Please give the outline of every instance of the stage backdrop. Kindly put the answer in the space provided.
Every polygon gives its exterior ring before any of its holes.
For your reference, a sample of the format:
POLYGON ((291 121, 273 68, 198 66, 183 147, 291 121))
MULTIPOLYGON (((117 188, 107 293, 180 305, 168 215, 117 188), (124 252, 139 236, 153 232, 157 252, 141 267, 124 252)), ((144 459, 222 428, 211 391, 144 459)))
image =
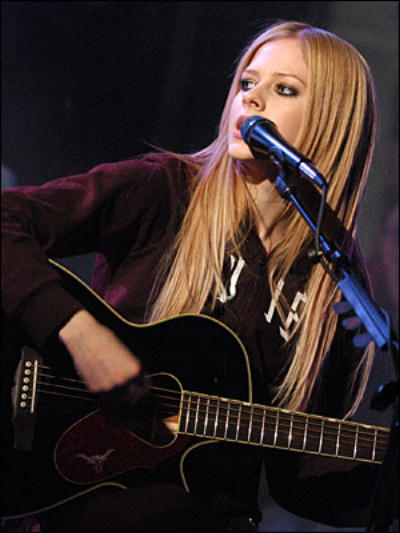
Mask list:
MULTIPOLYGON (((278 19, 304 21, 334 32, 351 42, 363 53, 370 65, 376 81, 380 114, 377 147, 362 212, 360 234, 374 283, 376 301, 389 312, 398 332, 398 26, 398 2, 375 2, 150 2, 40 2, 2 2, 2 187, 22 184, 39 184, 58 177, 86 171, 100 162, 122 160, 148 151, 151 143, 176 151, 190 151, 202 148, 214 139, 237 56, 249 39, 267 24, 278 19)), ((269 504, 266 509, 262 531, 328 531, 327 527, 301 520, 269 504)), ((382 354, 378 354, 366 400, 357 416, 362 421, 385 425, 390 424, 390 412, 380 413, 369 410, 369 399, 378 385, 389 376, 390 365, 382 354)), ((65 263, 89 280, 93 257, 72 258, 65 263)))

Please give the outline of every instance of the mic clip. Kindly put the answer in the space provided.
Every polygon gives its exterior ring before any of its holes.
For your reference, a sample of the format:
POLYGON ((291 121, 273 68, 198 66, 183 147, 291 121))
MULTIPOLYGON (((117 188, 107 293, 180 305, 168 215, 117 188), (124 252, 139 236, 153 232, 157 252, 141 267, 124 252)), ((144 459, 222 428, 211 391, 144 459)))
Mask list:
POLYGON ((321 258, 324 254, 322 250, 316 251, 315 248, 309 248, 307 251, 307 253, 308 257, 312 264, 316 264, 319 263, 321 258))
POLYGON ((291 196, 295 191, 295 186, 287 182, 287 172, 283 165, 275 160, 271 157, 278 166, 279 168, 279 173, 275 181, 275 186, 280 196, 287 200, 289 200, 291 196))

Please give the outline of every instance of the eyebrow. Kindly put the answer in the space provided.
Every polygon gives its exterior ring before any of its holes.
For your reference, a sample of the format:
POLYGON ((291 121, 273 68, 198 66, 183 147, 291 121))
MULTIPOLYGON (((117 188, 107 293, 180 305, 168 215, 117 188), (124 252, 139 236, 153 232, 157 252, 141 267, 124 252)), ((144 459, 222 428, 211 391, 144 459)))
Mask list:
MULTIPOLYGON (((306 84, 304 80, 300 77, 295 74, 280 72, 274 72, 273 71, 272 76, 280 76, 293 77, 300 81, 305 87, 306 85, 306 84)), ((251 69, 244 69, 244 72, 243 70, 242 74, 246 73, 255 75, 259 75, 259 73, 257 70, 251 69)))

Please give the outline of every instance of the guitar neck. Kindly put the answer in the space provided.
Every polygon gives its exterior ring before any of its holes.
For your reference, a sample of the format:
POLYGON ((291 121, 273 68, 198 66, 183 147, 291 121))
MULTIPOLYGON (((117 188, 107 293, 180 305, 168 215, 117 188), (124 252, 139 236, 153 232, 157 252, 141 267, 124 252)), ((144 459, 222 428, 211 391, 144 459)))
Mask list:
POLYGON ((297 412, 240 401, 186 391, 183 391, 180 413, 179 433, 194 436, 246 444, 348 459, 372 463, 382 463, 389 433, 387 428, 379 427, 297 412))

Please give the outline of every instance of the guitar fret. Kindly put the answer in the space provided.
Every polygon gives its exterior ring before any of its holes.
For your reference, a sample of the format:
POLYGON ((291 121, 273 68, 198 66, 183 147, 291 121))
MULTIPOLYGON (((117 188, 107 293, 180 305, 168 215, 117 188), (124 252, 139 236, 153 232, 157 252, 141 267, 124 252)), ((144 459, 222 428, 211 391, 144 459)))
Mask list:
POLYGON ((190 417, 190 408, 191 400, 191 396, 189 393, 187 400, 187 408, 185 422, 185 433, 188 433, 188 429, 190 417))
POLYGON ((338 431, 336 439, 336 449, 335 453, 336 457, 339 455, 339 451, 340 437, 340 433, 342 429, 342 424, 343 423, 339 422, 338 429, 338 431))
POLYGON ((304 417, 297 413, 294 412, 290 414, 289 425, 289 429, 287 437, 287 446, 289 450, 297 451, 301 451, 302 447, 303 439, 303 435, 305 422, 304 421, 304 417))
POLYGON ((217 432, 218 421, 219 415, 219 410, 220 406, 219 402, 219 398, 217 398, 217 406, 215 419, 214 426, 214 432, 213 436, 215 437, 217 432))
POLYGON ((218 421, 217 428, 216 437, 223 439, 226 438, 226 421, 229 420, 227 407, 228 405, 228 401, 220 397, 218 400, 218 421))
POLYGON ((359 431, 359 426, 357 426, 356 429, 356 434, 354 444, 353 454, 353 458, 356 458, 357 454, 358 443, 359 431))
POLYGON ((302 450, 303 452, 306 448, 307 440, 308 426, 309 422, 309 418, 307 416, 306 418, 305 427, 303 441, 303 445, 302 450))
POLYGON ((261 425, 260 439, 260 443, 261 445, 264 441, 265 426, 266 414, 266 410, 264 409, 263 408, 262 426, 261 425))
POLYGON ((209 410, 210 400, 211 399, 207 398, 206 408, 206 412, 204 426, 204 430, 203 435, 206 436, 207 430, 208 421, 209 415, 209 410))
POLYGON ((224 439, 228 438, 227 437, 228 429, 229 425, 230 409, 230 402, 228 399, 228 404, 227 415, 225 424, 225 428, 224 439))
POLYGON ((278 438, 278 434, 279 416, 279 411, 277 411, 276 414, 276 418, 274 434, 273 446, 276 446, 277 438, 278 438))
POLYGON ((318 453, 321 453, 322 448, 323 444, 323 434, 325 421, 323 420, 322 419, 321 426, 320 435, 319 446, 318 453))
POLYGON ((288 440, 288 449, 290 449, 291 444, 293 436, 293 413, 291 413, 290 420, 290 424, 288 440))
POLYGON ((249 425, 248 434, 247 442, 250 442, 251 432, 252 432, 253 416, 253 405, 251 405, 250 421, 249 425))
POLYGON ((339 422, 338 427, 337 437, 336 442, 336 447, 335 456, 338 456, 339 452, 340 437, 341 429, 341 422, 339 422))
POLYGON ((377 438, 377 428, 375 428, 374 432, 374 436, 373 447, 371 460, 374 461, 375 459, 376 450, 377 438))
POLYGON ((196 409, 196 413, 194 419, 193 435, 197 435, 197 427, 199 423, 200 404, 200 396, 197 396, 196 409))
POLYGON ((239 408, 237 420, 236 433, 236 441, 238 440, 240 427, 240 421, 242 406, 243 405, 239 404, 239 408))

